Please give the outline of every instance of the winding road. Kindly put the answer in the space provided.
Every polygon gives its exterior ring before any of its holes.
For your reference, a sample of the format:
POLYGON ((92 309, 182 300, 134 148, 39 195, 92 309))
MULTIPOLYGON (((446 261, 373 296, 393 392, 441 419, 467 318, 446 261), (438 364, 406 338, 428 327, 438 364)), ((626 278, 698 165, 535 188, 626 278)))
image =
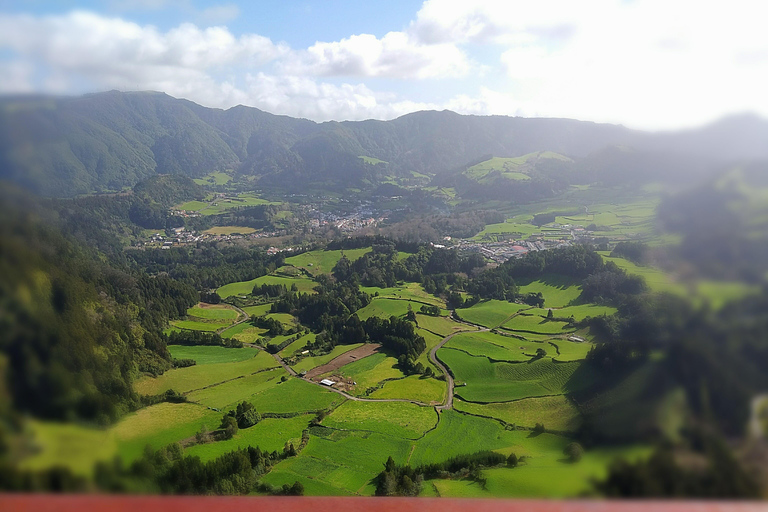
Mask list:
POLYGON ((461 331, 453 333, 445 337, 429 351, 429 360, 442 371, 445 376, 448 386, 447 397, 445 403, 435 407, 438 410, 446 410, 451 409, 453 405, 454 387, 454 380, 447 368, 437 357, 436 352, 455 335, 465 332, 486 332, 490 330, 488 328, 484 328, 474 331, 461 331))

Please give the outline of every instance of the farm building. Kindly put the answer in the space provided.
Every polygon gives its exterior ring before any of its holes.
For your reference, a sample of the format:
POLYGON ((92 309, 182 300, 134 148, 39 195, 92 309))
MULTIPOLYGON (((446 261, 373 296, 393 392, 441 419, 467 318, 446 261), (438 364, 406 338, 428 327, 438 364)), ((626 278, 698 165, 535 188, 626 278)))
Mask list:
POLYGON ((323 385, 331 387, 332 386, 336 384, 337 383, 328 379, 324 379, 319 382, 323 385))

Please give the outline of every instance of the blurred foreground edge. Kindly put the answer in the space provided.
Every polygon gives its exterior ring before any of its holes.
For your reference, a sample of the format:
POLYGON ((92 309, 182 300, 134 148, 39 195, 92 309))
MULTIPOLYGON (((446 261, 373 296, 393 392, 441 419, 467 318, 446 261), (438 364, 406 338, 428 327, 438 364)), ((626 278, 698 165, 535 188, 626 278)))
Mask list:
POLYGON ((173 510, 183 510, 187 512, 235 512, 239 511, 300 512, 382 512, 386 511, 407 512, 446 512, 523 511, 538 512, 625 511, 629 512, 650 511, 742 512, 768 511, 768 503, 754 502, 637 500, 633 501, 591 500, 525 500, 479 499, 413 498, 256 497, 164 496, 57 495, 10 494, 0 494, 0 512, 92 511, 129 512, 167 512, 173 510))

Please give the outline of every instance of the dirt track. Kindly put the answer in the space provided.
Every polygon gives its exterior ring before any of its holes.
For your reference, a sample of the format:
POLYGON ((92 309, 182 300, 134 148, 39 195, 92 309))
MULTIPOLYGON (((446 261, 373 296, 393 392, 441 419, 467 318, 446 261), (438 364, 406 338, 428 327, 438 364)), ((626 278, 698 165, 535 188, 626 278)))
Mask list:
POLYGON ((323 374, 334 371, 347 364, 373 354, 379 349, 380 345, 378 344, 365 344, 360 347, 347 352, 333 359, 324 365, 315 368, 309 371, 305 376, 306 379, 312 379, 323 374))

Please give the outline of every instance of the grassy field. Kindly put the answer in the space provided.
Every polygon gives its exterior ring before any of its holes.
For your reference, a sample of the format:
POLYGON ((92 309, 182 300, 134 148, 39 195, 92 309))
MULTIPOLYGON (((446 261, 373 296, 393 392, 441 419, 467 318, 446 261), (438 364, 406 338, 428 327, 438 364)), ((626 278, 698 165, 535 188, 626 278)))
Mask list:
POLYGON ((270 312, 272 304, 268 303, 269 304, 263 304, 252 306, 244 306, 242 309, 250 316, 261 316, 270 312))
POLYGON ((318 366, 323 365, 342 354, 359 347, 363 345, 362 344, 344 345, 338 345, 329 353, 321 356, 307 357, 300 360, 293 368, 296 372, 307 371, 318 366))
POLYGON ((317 283, 307 278, 293 278, 271 275, 267 275, 248 281, 232 283, 222 286, 216 292, 223 298, 231 296, 242 296, 251 294, 255 285, 261 286, 263 284, 276 285, 274 284, 284 285, 290 290, 294 283, 300 292, 312 292, 317 283))
POLYGON ((426 342, 426 348, 415 362, 420 363, 426 367, 431 367, 435 374, 439 374, 442 372, 434 365, 433 365, 429 359, 429 351, 443 339, 442 337, 420 328, 416 328, 416 333, 424 338, 426 342))
POLYGON ((326 274, 331 272, 333 268, 341 258, 343 253, 350 261, 354 261, 358 259, 363 255, 371 251, 371 247, 355 249, 326 251, 310 251, 294 256, 285 259, 286 265, 292 265, 295 267, 304 269, 313 275, 326 274))
POLYGON ((233 408, 235 404, 247 399, 254 395, 277 385, 282 377, 288 377, 287 371, 279 367, 224 382, 189 393, 186 397, 191 401, 196 402, 208 407, 219 409, 233 408))
POLYGON ((237 226, 216 226, 203 231, 203 233, 213 235, 228 235, 239 234, 244 235, 256 232, 256 229, 251 227, 237 226))
POLYGON ((524 399, 511 402, 479 404, 458 400, 453 403, 456 410, 476 415, 497 418, 509 423, 522 427, 534 427, 537 423, 541 423, 548 429, 559 431, 574 431, 581 425, 581 416, 578 410, 567 397, 561 395, 557 396, 524 399))
POLYGON ((160 403, 137 411, 126 416, 117 424, 112 429, 118 442, 118 448, 120 455, 129 461, 140 457, 145 446, 149 445, 156 449, 192 436, 204 425, 210 430, 217 428, 221 419, 221 414, 217 412, 195 404, 184 404, 160 403))
POLYGON ((338 374, 357 382, 353 394, 361 395, 370 387, 376 386, 385 379, 395 379, 404 377, 403 373, 396 367, 398 360, 383 353, 376 353, 348 364, 333 373, 338 374))
POLYGON ((310 333, 301 337, 297 340, 285 347, 279 354, 282 358, 290 357, 299 352, 303 351, 305 347, 310 341, 314 341, 316 337, 316 333, 310 333))
POLYGON ((485 300, 467 308, 456 310, 459 317, 468 322, 488 327, 497 327, 512 315, 526 309, 530 308, 530 306, 513 303, 505 301, 493 300, 485 300))
POLYGON ((232 322, 211 322, 187 320, 175 320, 168 322, 174 327, 179 329, 201 331, 210 332, 214 332, 225 327, 232 322))
MULTIPOLYGON (((445 302, 439 298, 427 293, 423 288, 420 283, 405 283, 395 287, 384 288, 360 286, 360 290, 371 295, 379 294, 377 296, 383 298, 390 297, 415 301, 437 306, 444 310, 445 302)), ((421 305, 417 307, 414 304, 414 309, 417 313, 421 305)), ((397 253, 401 255, 409 256, 409 253, 397 253)))
POLYGON ((547 344, 542 346, 550 356, 560 361, 570 361, 583 360, 586 356, 592 347, 592 344, 587 342, 575 342, 557 339, 558 340, 550 340, 547 344), (554 344, 557 348, 553 347, 554 344))
POLYGON ((252 396, 248 399, 256 408, 260 412, 287 413, 315 411, 325 409, 340 404, 346 400, 343 396, 297 378, 289 378, 286 382, 280 383, 252 396))
POLYGON ((323 426, 345 430, 363 430, 408 439, 418 439, 428 430, 435 426, 438 418, 433 407, 423 407, 405 402, 363 402, 347 401, 322 421, 323 426))
POLYGON ((609 316, 616 313, 618 309, 608 306, 604 306, 593 304, 583 304, 579 305, 570 306, 559 309, 553 310, 553 315, 556 317, 560 317, 567 318, 572 316, 576 321, 580 321, 588 317, 596 317, 604 315, 609 316))
POLYGON ((447 391, 445 382, 433 378, 423 379, 416 375, 405 378, 386 382, 382 388, 372 393, 369 398, 376 398, 380 399, 391 398, 415 400, 424 403, 428 404, 432 402, 439 403, 443 403, 447 391))
POLYGON ((562 394, 589 384, 591 380, 586 372, 580 372, 574 379, 570 379, 581 365, 577 362, 556 363, 547 357, 527 363, 492 363, 485 357, 470 356, 463 352, 445 347, 438 351, 438 356, 454 373, 457 383, 465 382, 467 386, 456 386, 455 394, 465 400, 475 402, 498 402, 515 400, 523 398, 562 394))
POLYGON ((473 327, 453 321, 448 317, 434 317, 426 315, 416 314, 417 322, 419 327, 427 330, 444 337, 455 332, 470 330, 474 329, 473 327))
POLYGON ((198 306, 190 308, 186 311, 187 316, 197 319, 217 321, 235 321, 240 314, 230 306, 218 304, 220 305, 207 305, 203 307, 198 306))
POLYGON ((392 316, 402 317, 407 313, 409 304, 414 312, 418 312, 422 304, 405 300, 381 298, 374 298, 367 306, 357 311, 357 315, 362 321, 374 316, 385 318, 392 316))
POLYGON ((217 186, 224 185, 231 181, 233 177, 223 172, 218 171, 208 174, 208 175, 198 179, 194 179, 195 183, 202 186, 210 185, 217 186))
POLYGON ((575 331, 576 327, 569 327, 566 322, 555 321, 546 319, 547 313, 546 309, 535 308, 521 313, 502 325, 504 329, 515 331, 521 331, 538 333, 543 334, 565 334, 575 331))
POLYGON ((281 452, 286 442, 291 442, 297 448, 301 441, 302 431, 308 427, 313 415, 300 415, 290 418, 266 418, 257 424, 247 429, 240 429, 232 439, 191 446, 185 450, 185 455, 192 456, 198 456, 204 462, 214 459, 225 453, 250 446, 257 447, 264 451, 276 451, 281 452))
POLYGON ((209 203, 201 201, 189 201, 176 206, 174 207, 179 210, 193 211, 197 211, 207 207, 209 203))
POLYGON ((205 364, 197 366, 169 370, 159 377, 143 377, 136 381, 134 388, 140 394, 152 395, 161 393, 171 388, 182 393, 257 372, 264 369, 277 366, 276 362, 269 354, 262 352, 257 352, 255 357, 239 362, 205 364))
POLYGON ((579 284, 579 280, 566 276, 555 274, 549 274, 536 280, 522 279, 516 280, 519 287, 519 293, 523 294, 532 293, 541 293, 545 300, 545 307, 561 308, 566 306, 577 299, 581 292, 579 284))
POLYGON ((112 430, 81 426, 70 423, 46 422, 31 419, 27 424, 33 437, 33 444, 37 450, 34 454, 21 460, 19 464, 20 469, 35 470, 40 470, 55 466, 63 466, 69 468, 77 475, 92 476, 94 464, 99 461, 109 461, 114 457, 118 450, 117 440, 112 430))
POLYGON ((220 363, 237 362, 247 360, 255 357, 258 351, 257 349, 247 347, 239 348, 228 348, 216 346, 191 346, 169 345, 168 348, 173 358, 180 359, 194 359, 198 365, 220 363))
POLYGON ((541 345, 520 340, 512 337, 499 335, 489 332, 469 332, 458 334, 446 343, 444 347, 461 350, 475 356, 485 356, 492 359, 518 362, 531 360, 531 356, 541 345))
POLYGON ((319 428, 309 430, 312 434, 308 444, 298 457, 287 459, 276 466, 263 480, 273 485, 291 484, 298 480, 304 485, 306 494, 341 495, 358 493, 369 495, 373 493, 372 479, 381 472, 384 463, 390 455, 400 464, 404 464, 411 448, 411 441, 381 434, 355 431, 348 432, 319 428))

